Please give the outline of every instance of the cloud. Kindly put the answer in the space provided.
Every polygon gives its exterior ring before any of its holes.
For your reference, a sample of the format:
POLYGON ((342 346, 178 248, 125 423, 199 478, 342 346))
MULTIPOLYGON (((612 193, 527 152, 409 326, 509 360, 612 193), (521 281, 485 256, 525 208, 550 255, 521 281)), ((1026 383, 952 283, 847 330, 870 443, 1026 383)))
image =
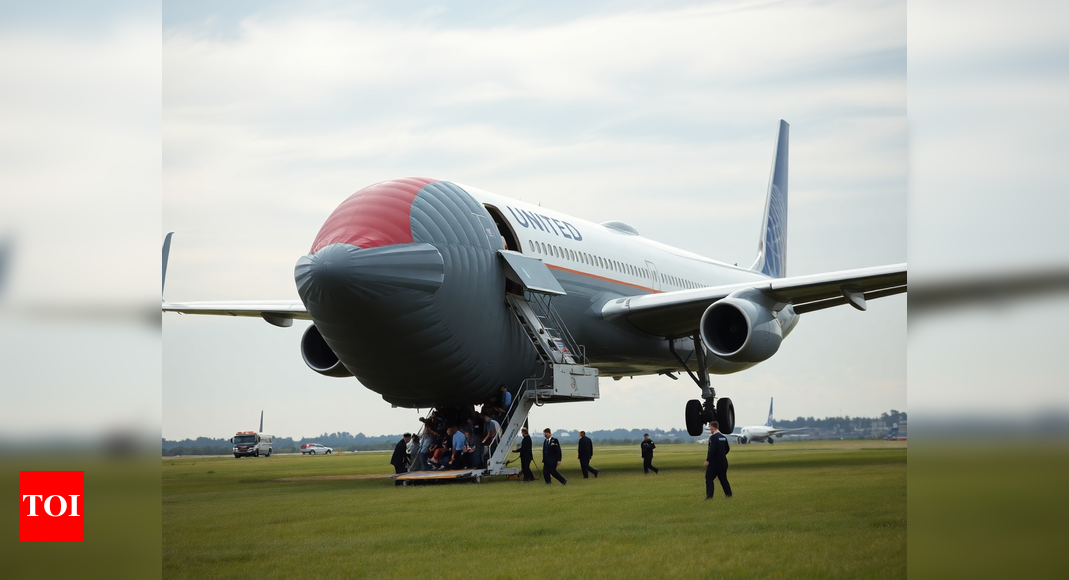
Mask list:
MULTIPOLYGON (((354 190, 384 179, 414 174, 452 180, 550 207, 596 222, 619 219, 633 224, 647 237, 727 262, 753 261, 777 119, 791 121, 791 271, 797 274, 897 262, 905 259, 905 4, 897 1, 877 4, 787 2, 762 4, 730 2, 705 5, 606 4, 526 12, 496 6, 446 9, 413 16, 375 6, 327 5, 314 12, 306 5, 272 4, 238 10, 237 4, 165 19, 163 51, 164 227, 176 231, 167 292, 171 299, 292 298, 292 267, 331 210, 354 190)), ((544 413, 583 416, 591 429, 647 418, 650 426, 670 427, 678 420, 690 387, 661 377, 605 382, 602 402, 544 413)), ((359 429, 336 414, 303 431, 400 432, 410 428, 375 415, 378 402, 352 412, 359 429)), ((767 373, 816 373, 841 392, 854 387, 835 365, 791 358, 803 368, 767 363, 767 373)), ((230 389, 207 368, 198 382, 172 376, 164 389, 212 388, 222 397, 230 389)), ((727 394, 749 403, 744 374, 721 378, 727 394)), ((261 324, 241 327, 229 340, 256 340, 240 333, 276 331, 261 324)), ((271 352, 299 365, 299 354, 279 346, 271 352)), ((319 379, 303 369, 290 380, 315 385, 319 379)), ((754 399, 763 423, 765 402, 754 399)))

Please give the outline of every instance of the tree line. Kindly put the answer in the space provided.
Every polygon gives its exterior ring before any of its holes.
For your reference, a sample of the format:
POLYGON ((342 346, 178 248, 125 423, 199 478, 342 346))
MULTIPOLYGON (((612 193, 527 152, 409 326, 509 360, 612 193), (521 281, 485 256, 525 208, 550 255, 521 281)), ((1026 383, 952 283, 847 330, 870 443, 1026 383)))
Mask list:
MULTIPOLYGON (((810 437, 880 437, 895 424, 906 423, 908 413, 892 410, 877 417, 799 417, 793 420, 776 420, 774 426, 784 428, 808 428, 810 437)), ((274 453, 298 452, 300 446, 307 443, 319 443, 341 451, 370 451, 391 450, 403 434, 371 436, 362 433, 336 432, 297 439, 275 436, 273 445, 274 453)), ((646 432, 659 444, 690 443, 695 440, 683 429, 619 429, 587 431, 587 436, 597 443, 605 445, 638 445, 646 432)), ((186 455, 224 455, 232 453, 233 445, 225 438, 196 437, 196 439, 172 440, 162 439, 162 451, 164 456, 186 455)), ((575 443, 579 437, 577 429, 561 429, 553 433, 563 443, 575 443)), ((541 433, 531 432, 532 437, 539 440, 541 433)))

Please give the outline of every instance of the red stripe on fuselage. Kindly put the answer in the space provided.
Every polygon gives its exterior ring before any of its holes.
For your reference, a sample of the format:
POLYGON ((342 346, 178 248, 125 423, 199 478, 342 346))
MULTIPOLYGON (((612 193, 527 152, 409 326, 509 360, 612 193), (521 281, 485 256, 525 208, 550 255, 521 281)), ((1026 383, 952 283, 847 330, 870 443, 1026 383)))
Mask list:
POLYGON ((385 181, 369 186, 353 194, 339 205, 325 221, 314 241, 310 253, 314 253, 326 246, 337 243, 344 243, 363 248, 409 243, 413 242, 410 219, 412 203, 416 195, 427 185, 438 180, 427 178, 405 178, 385 181))
POLYGON ((588 277, 623 285, 628 286, 651 293, 661 293, 662 291, 613 279, 577 270, 570 269, 555 265, 547 264, 548 268, 559 270, 581 275, 588 277))

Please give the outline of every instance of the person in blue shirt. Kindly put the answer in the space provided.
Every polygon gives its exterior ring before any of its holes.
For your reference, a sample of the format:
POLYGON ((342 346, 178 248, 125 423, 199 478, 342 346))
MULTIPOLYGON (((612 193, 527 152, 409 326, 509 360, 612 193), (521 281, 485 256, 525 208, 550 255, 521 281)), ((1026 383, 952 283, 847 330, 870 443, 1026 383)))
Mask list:
POLYGON ((500 386, 501 394, 501 398, 502 406, 506 412, 511 408, 513 398, 511 393, 510 393, 505 385, 500 386))
POLYGON ((449 427, 446 433, 450 436, 453 448, 448 466, 451 469, 463 469, 463 452, 466 442, 466 438, 463 432, 454 427, 449 427))

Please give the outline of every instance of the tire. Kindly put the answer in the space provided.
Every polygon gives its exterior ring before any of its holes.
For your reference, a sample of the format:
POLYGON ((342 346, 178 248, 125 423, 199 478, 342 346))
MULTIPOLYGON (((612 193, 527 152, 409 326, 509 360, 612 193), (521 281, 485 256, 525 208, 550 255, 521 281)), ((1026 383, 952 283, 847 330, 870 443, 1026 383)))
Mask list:
POLYGON ((725 434, 730 434, 734 431, 735 423, 735 412, 731 399, 726 397, 718 399, 716 410, 716 414, 719 425, 719 430, 725 434))
POLYGON ((259 451, 258 449, 254 452, 253 456, 258 458, 259 456, 259 451))
POLYGON ((685 410, 685 420, 688 434, 692 436, 701 436, 705 428, 702 421, 702 404, 700 400, 692 399, 687 402, 685 410))
POLYGON ((269 449, 266 454, 266 457, 270 457, 272 453, 272 451, 273 450, 269 449))
POLYGON ((239 458, 241 457, 240 455, 235 453, 234 456, 235 458, 239 458))
POLYGON ((314 451, 313 449, 310 453, 311 455, 315 455, 316 453, 315 449, 314 451))
POLYGON ((329 450, 325 453, 329 454, 332 454, 332 450, 329 450))

